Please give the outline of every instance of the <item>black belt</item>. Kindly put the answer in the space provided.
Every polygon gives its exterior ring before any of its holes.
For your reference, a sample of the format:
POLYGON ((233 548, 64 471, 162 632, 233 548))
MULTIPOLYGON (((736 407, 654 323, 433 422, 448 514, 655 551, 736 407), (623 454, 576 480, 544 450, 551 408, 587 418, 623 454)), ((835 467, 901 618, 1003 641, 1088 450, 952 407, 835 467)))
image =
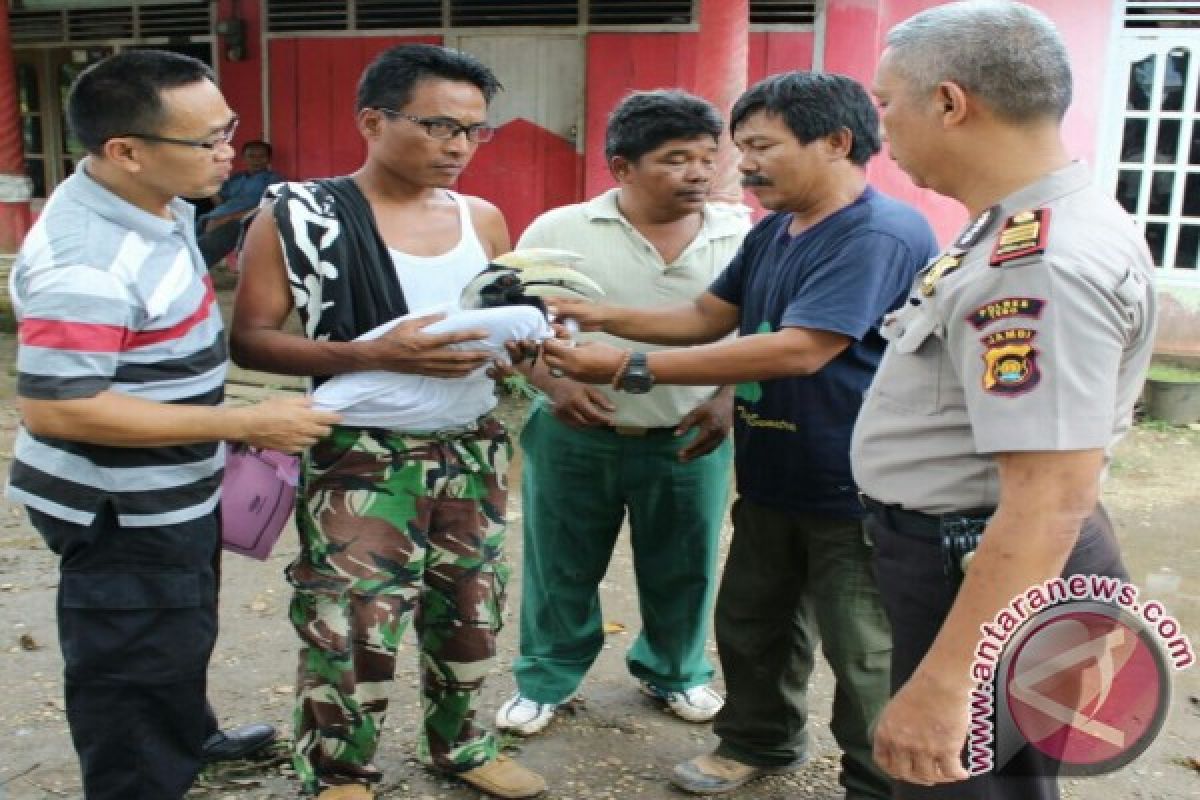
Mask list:
POLYGON ((619 425, 611 425, 606 428, 617 435, 628 437, 644 437, 659 434, 673 433, 675 430, 675 426, 661 427, 650 427, 619 425))
POLYGON ((986 508, 969 510, 939 515, 933 515, 905 509, 897 505, 885 504, 863 494, 859 494, 860 500, 865 509, 880 520, 883 524, 899 533, 920 538, 941 540, 947 531, 964 525, 977 524, 985 521, 992 516, 995 510, 986 508))

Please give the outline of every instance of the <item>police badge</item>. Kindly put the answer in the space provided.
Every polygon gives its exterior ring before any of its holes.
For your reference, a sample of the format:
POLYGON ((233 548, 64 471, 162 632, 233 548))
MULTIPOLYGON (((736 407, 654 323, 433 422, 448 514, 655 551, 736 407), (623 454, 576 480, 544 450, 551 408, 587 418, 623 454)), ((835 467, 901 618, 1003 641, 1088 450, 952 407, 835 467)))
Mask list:
POLYGON ((1037 359, 1039 352, 1032 344, 1038 332, 1026 327, 995 332, 980 339, 986 348, 983 357, 985 368, 983 376, 983 389, 991 394, 1013 396, 1021 394, 1034 388, 1041 379, 1037 359))

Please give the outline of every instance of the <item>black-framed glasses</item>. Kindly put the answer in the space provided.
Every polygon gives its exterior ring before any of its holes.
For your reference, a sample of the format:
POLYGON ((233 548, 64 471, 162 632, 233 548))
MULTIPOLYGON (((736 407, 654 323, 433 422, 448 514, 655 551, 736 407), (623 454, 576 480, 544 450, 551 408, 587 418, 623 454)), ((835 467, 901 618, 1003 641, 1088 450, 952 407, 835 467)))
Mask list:
POLYGON ((496 128, 480 123, 469 125, 464 125, 451 118, 445 117, 420 117, 411 115, 392 109, 381 107, 375 109, 390 117, 404 119, 419 125, 423 128, 430 137, 436 140, 449 140, 461 133, 465 134, 467 140, 473 143, 484 143, 490 141, 494 136, 496 128))
POLYGON ((230 146, 238 128, 239 118, 235 117, 228 125, 214 136, 208 139, 198 140, 169 137, 153 134, 138 133, 134 132, 126 133, 114 138, 130 137, 152 142, 181 145, 201 149, 214 150, 220 146, 230 146))

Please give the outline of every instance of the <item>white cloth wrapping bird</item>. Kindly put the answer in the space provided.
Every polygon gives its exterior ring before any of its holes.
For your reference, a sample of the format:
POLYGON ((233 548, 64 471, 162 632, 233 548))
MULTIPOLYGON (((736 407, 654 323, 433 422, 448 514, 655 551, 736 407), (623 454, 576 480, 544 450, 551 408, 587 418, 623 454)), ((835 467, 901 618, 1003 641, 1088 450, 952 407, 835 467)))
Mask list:
MULTIPOLYGON (((335 376, 320 386, 312 395, 315 407, 343 414, 342 424, 357 427, 376 427, 394 430, 428 432, 469 425, 496 406, 493 380, 487 376, 487 367, 482 367, 465 377, 449 379, 385 371, 356 372, 335 376)), ((555 335, 543 313, 534 306, 518 305, 482 309, 427 309, 420 314, 400 317, 363 334, 358 340, 376 339, 407 319, 442 310, 449 316, 424 328, 424 333, 437 334, 476 330, 487 330, 487 339, 451 345, 458 349, 491 351, 501 363, 508 361, 504 343, 513 340, 543 340, 555 335)))
MULTIPOLYGON (((546 318, 544 298, 563 295, 596 298, 604 295, 603 289, 586 276, 571 268, 583 258, 571 251, 537 248, 513 251, 496 258, 464 289, 458 305, 427 309, 392 320, 357 337, 356 341, 376 339, 407 319, 442 311, 448 316, 423 328, 424 333, 435 334, 477 330, 487 331, 486 339, 451 346, 463 350, 489 350, 501 364, 509 361, 504 343, 515 340, 540 341, 555 335, 546 318)), ((483 367, 462 378, 447 379, 384 371, 350 373, 336 376, 322 384, 313 394, 315 407, 341 413, 344 425, 406 431, 430 432, 468 425, 493 409, 497 402, 492 379, 487 375, 488 367, 483 367)))

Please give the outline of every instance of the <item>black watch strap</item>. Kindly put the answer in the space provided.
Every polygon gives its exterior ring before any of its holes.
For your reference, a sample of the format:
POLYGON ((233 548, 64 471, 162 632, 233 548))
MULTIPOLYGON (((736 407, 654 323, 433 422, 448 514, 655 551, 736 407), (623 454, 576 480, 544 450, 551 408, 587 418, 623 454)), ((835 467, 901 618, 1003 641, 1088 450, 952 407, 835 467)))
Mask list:
POLYGON ((630 356, 618 382, 618 388, 629 393, 640 394, 648 392, 655 384, 654 378, 649 369, 647 355, 646 353, 633 352, 630 356))

